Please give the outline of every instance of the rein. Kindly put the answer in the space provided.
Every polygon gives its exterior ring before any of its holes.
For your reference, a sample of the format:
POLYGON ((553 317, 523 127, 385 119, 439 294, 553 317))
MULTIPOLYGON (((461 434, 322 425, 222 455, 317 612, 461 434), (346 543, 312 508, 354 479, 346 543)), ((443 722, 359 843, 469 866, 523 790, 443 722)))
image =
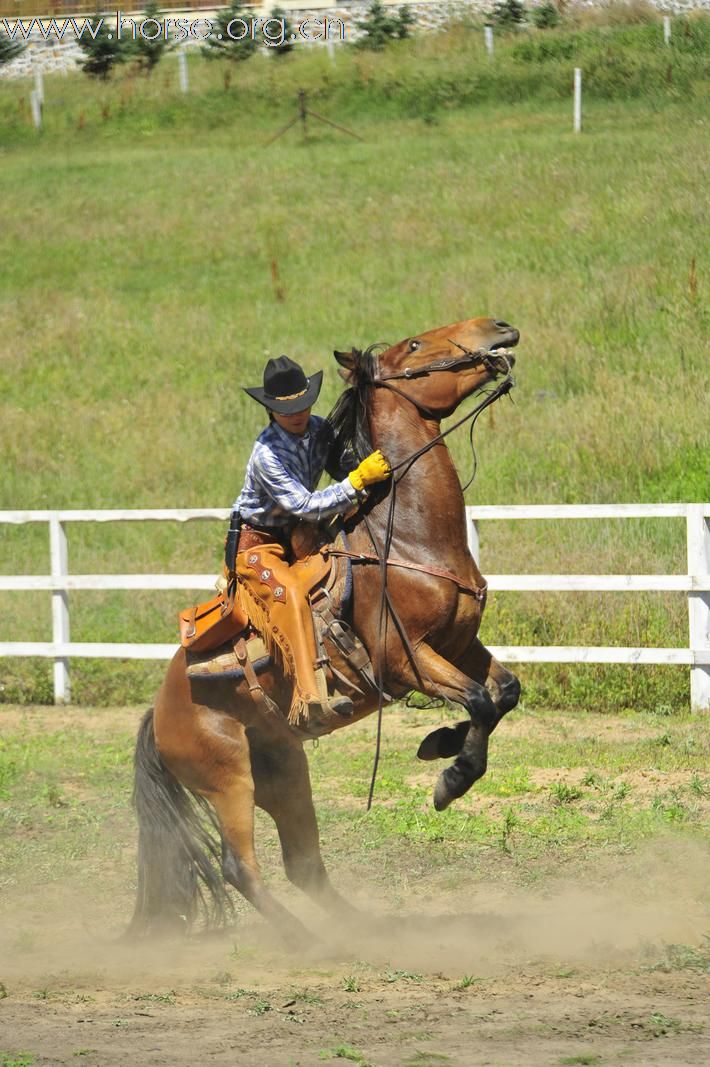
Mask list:
MULTIPOLYGON (((380 606, 378 643, 381 651, 386 647, 386 630, 388 611, 398 631, 419 686, 424 686, 413 646, 391 601, 387 587, 388 566, 402 566, 440 576, 456 583, 462 590, 473 593, 479 601, 484 599, 486 589, 474 590, 451 571, 388 558, 394 530, 394 518, 397 485, 419 458, 461 426, 470 421, 471 439, 475 422, 483 411, 501 397, 509 393, 515 384, 508 359, 502 356, 506 366, 506 377, 474 409, 447 429, 392 467, 392 473, 402 470, 398 478, 393 478, 390 493, 390 500, 385 530, 385 543, 380 553, 368 517, 363 516, 376 555, 336 552, 340 555, 348 555, 354 563, 377 563, 380 568, 382 587, 380 606)), ((464 354, 460 357, 443 358, 416 369, 407 368, 398 374, 381 375, 377 366, 375 375, 364 384, 384 387, 410 402, 426 418, 438 418, 434 412, 391 384, 391 380, 402 379, 408 380, 429 374, 482 363, 490 372, 496 373, 495 358, 488 349, 472 351, 451 340, 464 354)), ((378 668, 378 714, 375 756, 366 810, 371 810, 377 772, 380 758, 384 684, 383 657, 380 653, 378 668)))

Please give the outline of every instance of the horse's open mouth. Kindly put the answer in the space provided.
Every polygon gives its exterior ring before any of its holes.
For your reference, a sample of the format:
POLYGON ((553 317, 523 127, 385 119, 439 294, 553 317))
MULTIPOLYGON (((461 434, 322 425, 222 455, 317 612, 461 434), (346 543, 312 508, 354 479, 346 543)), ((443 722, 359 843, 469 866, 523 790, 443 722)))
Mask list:
POLYGON ((509 337, 490 346, 488 360, 489 366, 498 374, 505 374, 509 373, 515 363, 515 357, 510 349, 517 344, 520 336, 518 331, 514 329, 509 337))

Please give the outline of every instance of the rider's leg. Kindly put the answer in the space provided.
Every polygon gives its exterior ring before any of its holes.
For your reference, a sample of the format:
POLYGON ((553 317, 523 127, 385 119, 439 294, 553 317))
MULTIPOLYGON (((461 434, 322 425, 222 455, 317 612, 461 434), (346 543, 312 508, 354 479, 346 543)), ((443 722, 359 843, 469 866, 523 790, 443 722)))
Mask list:
MULTIPOLYGON (((237 564, 244 607, 255 625, 272 648, 276 646, 281 656, 286 674, 292 679, 294 689, 289 721, 296 724, 309 719, 331 715, 324 666, 318 664, 312 611, 306 595, 311 589, 304 587, 300 569, 289 567, 284 546, 275 543, 262 545, 239 554, 237 564)), ((340 707, 331 709, 343 715, 340 707)))

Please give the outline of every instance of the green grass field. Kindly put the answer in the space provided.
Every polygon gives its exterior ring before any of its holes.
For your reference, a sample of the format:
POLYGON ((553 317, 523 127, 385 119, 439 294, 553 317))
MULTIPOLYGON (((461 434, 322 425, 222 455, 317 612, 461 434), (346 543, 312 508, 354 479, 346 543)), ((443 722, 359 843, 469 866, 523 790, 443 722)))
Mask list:
MULTIPOLYGON (((452 889, 475 868, 478 880, 499 879, 510 888, 529 886, 586 871, 590 878, 601 863, 635 855, 647 845, 696 840, 706 830, 710 782, 707 775, 708 735, 696 717, 647 714, 605 717, 597 713, 516 712, 494 733, 488 774, 449 811, 436 813, 430 799, 439 766, 416 761, 415 752, 425 733, 449 718, 435 711, 398 707, 385 714, 383 750, 372 811, 365 811, 374 753, 376 723, 370 720, 307 747, 326 859, 347 881, 366 865, 369 889, 386 889, 391 897, 422 878, 430 891, 452 889)), ((132 778, 132 754, 140 709, 85 709, 69 712, 9 707, 0 712, 0 820, 4 830, 0 887, 17 901, 38 877, 55 889, 78 882, 88 863, 126 913, 130 911, 135 875, 134 821, 129 805, 132 778)), ((281 869, 278 839, 270 819, 258 813, 258 842, 268 876, 290 894, 281 869)))
MULTIPOLYGON (((263 418, 240 386, 259 382, 265 358, 285 352, 311 368, 326 367, 323 413, 339 394, 332 349, 388 341, 473 315, 491 313, 521 328, 515 404, 499 404, 476 431, 479 469, 468 503, 699 501, 708 499, 707 341, 706 92, 703 81, 705 19, 676 40, 671 82, 656 25, 588 37, 559 33, 550 56, 514 53, 539 48, 542 35, 502 46, 494 71, 484 67, 479 37, 417 39, 380 56, 347 52, 332 69, 324 55, 249 62, 225 91, 221 67, 191 59, 192 95, 180 100, 175 63, 166 59, 149 82, 125 71, 104 87, 80 77, 46 77, 46 126, 39 136, 28 125, 25 83, 0 82, 0 195, 2 199, 0 322, 0 508, 229 506, 240 488, 244 465, 263 418), (293 113, 297 86, 308 87, 315 110, 354 129, 362 143, 317 124, 304 144, 295 130, 268 148, 265 143, 293 113), (573 135, 569 86, 577 54, 609 58, 590 67, 584 133, 573 135)), ((566 524, 492 523, 482 529, 483 572, 684 572, 686 535, 681 520, 566 524)), ((483 638, 491 643, 686 644, 686 605, 682 595, 506 595, 496 597, 485 618, 483 638)), ((171 528, 136 526, 70 529, 71 571, 218 571, 223 532, 218 524, 171 528)), ((535 702, 678 709, 687 704, 687 672, 681 668, 524 668, 526 699, 535 702)), ((185 594, 73 594, 73 640, 170 640, 185 594)), ((163 667, 85 661, 74 664, 74 697, 87 703, 150 700, 163 667)), ((0 640, 46 640, 51 633, 48 595, 2 594, 0 640)), ((47 573, 46 528, 0 528, 0 567, 7 573, 47 573)), ((48 664, 2 661, 0 700, 40 702, 51 698, 48 664)), ((464 440, 452 444, 462 472, 469 466, 464 440)))

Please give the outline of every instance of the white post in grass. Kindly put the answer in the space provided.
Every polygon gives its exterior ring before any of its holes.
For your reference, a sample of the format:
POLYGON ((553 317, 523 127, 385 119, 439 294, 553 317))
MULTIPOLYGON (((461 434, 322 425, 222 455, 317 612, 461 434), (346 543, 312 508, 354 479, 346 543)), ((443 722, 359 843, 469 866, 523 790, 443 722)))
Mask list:
POLYGON ((484 25, 484 36, 485 46, 488 53, 489 57, 493 56, 494 49, 493 32, 493 28, 489 25, 484 25))
POLYGON ((44 97, 43 74, 41 67, 35 67, 35 91, 38 97, 40 105, 44 105, 44 97))
POLYGON ((577 133, 581 132, 582 124, 582 72, 581 68, 574 68, 574 132, 577 133))
MULTIPOLYGON (((63 578, 68 574, 68 556, 66 532, 60 520, 54 517, 49 520, 51 572, 52 577, 63 578)), ((69 643, 70 637, 68 591, 64 589, 52 590, 52 628, 54 645, 69 643)), ((54 704, 64 704, 70 701, 69 659, 57 655, 54 659, 53 677, 54 681, 54 704)))
POLYGON ((335 42, 328 38, 326 41, 326 47, 328 54, 331 63, 335 65, 336 61, 335 52, 335 42))
POLYGON ((671 35, 671 20, 670 16, 663 16, 663 29, 664 41, 666 45, 670 45, 671 35))
MULTIPOLYGON (((689 591, 688 596, 689 620, 689 644, 695 655, 695 662, 691 669, 691 711, 710 711, 710 591, 689 591)), ((688 575, 706 578, 710 572, 710 517, 706 516, 707 505, 688 505, 687 522, 688 575)))
POLYGON ((184 49, 181 49, 178 54, 179 76, 180 89, 183 93, 187 93, 189 89, 188 71, 186 54, 184 49))
POLYGON ((34 125, 37 130, 41 129, 42 121, 42 106, 41 101, 36 89, 32 89, 30 93, 31 112, 34 125))

